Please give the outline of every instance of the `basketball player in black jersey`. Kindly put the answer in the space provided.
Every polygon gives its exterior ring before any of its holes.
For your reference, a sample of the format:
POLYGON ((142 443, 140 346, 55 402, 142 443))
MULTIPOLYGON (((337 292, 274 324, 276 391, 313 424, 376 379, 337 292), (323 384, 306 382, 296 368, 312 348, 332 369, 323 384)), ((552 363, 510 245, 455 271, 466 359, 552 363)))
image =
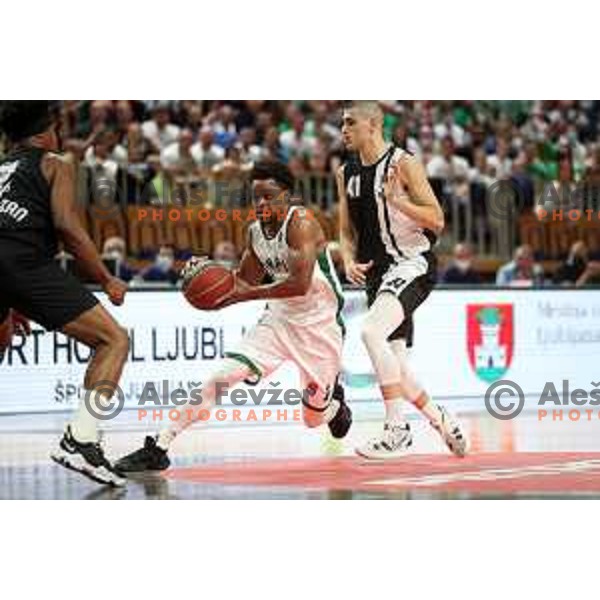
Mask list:
POLYGON ((123 303, 127 285, 110 274, 78 218, 75 202, 75 174, 73 165, 60 155, 60 121, 50 101, 0 101, 0 131, 9 139, 10 151, 0 162, 0 344, 8 347, 13 331, 27 333, 27 318, 50 330, 59 331, 92 349, 93 353, 84 380, 85 393, 72 421, 68 424, 58 449, 52 455, 53 460, 100 483, 122 486, 125 480, 117 474, 106 458, 98 441, 97 420, 85 403, 100 410, 110 399, 94 391, 98 382, 112 382, 116 387, 128 354, 129 342, 127 333, 76 278, 64 272, 54 259, 60 240, 91 278, 100 285, 115 306, 123 303))
POLYGON ((403 403, 408 401, 418 408, 440 434, 451 451, 460 457, 466 453, 466 438, 459 425, 443 407, 434 404, 409 370, 407 363, 407 349, 413 344, 413 313, 428 296, 434 286, 436 265, 433 247, 444 226, 443 212, 427 180, 424 169, 417 159, 404 150, 386 142, 383 136, 383 114, 377 102, 364 101, 354 103, 344 111, 342 129, 345 146, 355 154, 338 172, 338 190, 340 201, 340 234, 341 250, 348 279, 356 284, 366 285, 369 309, 363 328, 362 337, 371 358, 385 404, 385 421, 382 433, 355 450, 360 456, 372 459, 392 458, 403 454, 412 444, 411 428, 403 414, 403 403))

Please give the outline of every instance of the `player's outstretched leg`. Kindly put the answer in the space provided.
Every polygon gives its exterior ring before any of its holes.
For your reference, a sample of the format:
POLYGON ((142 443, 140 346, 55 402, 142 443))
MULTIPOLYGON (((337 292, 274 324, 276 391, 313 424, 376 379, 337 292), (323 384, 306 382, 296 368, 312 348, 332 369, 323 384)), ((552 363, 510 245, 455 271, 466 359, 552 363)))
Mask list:
POLYGON ((179 434, 195 422, 198 417, 199 410, 211 410, 215 403, 217 384, 226 385, 232 387, 248 379, 253 375, 253 371, 246 365, 228 358, 223 360, 221 366, 203 388, 201 406, 193 406, 184 405, 179 408, 181 417, 163 430, 158 435, 146 437, 144 444, 141 448, 119 459, 115 464, 117 471, 124 474, 152 471, 161 471, 166 469, 171 465, 168 453, 169 446, 179 434))
POLYGON ((408 364, 408 351, 404 340, 396 340, 391 342, 392 349, 396 355, 401 366, 403 384, 408 394, 408 399, 423 415, 440 435, 442 439, 451 452, 460 457, 464 457, 467 452, 468 441, 466 435, 457 419, 449 414, 445 408, 432 402, 427 394, 416 380, 408 364))

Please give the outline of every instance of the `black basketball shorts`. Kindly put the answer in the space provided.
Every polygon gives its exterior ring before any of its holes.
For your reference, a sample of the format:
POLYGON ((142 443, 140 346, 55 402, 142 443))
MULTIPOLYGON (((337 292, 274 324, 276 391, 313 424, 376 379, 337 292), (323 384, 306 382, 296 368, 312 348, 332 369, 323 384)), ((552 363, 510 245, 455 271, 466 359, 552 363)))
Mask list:
POLYGON ((407 347, 413 346, 414 330, 413 314, 429 295, 435 286, 436 278, 436 257, 431 251, 412 258, 404 258, 379 269, 375 267, 372 274, 367 277, 367 288, 368 307, 372 305, 379 294, 384 293, 392 293, 398 298, 403 307, 405 318, 401 325, 390 335, 389 340, 405 339, 407 347))
POLYGON ((0 265, 0 322, 6 319, 9 309, 14 309, 33 321, 41 325, 48 330, 59 330, 99 303, 95 296, 81 284, 76 277, 66 272, 54 261, 45 261, 41 263, 29 260, 16 260, 12 262, 1 260, 0 265))

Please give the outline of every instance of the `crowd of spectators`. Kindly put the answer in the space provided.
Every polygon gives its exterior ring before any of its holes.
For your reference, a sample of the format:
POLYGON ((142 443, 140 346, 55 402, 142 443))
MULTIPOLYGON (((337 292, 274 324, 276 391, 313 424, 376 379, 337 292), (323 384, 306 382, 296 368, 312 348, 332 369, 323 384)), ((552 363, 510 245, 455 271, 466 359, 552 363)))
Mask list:
MULTIPOLYGON (((344 101, 66 101, 62 104, 64 149, 83 167, 82 190, 90 180, 109 182, 126 181, 126 202, 137 203, 152 202, 154 196, 159 197, 165 185, 195 182, 214 177, 243 177, 257 160, 274 159, 286 162, 297 178, 310 174, 328 177, 345 158, 339 125, 344 101)), ((546 181, 566 186, 600 182, 600 148, 599 139, 600 101, 383 101, 385 135, 421 158, 434 189, 446 208, 454 203, 471 206, 477 215, 485 211, 485 189, 496 180, 510 180, 522 192, 522 210, 533 208, 536 186, 546 181)), ((456 249, 451 269, 442 275, 442 280, 476 282, 478 276, 470 267, 473 250, 466 243, 456 249)), ((158 250, 156 262, 147 273, 157 273, 168 261, 168 256, 158 250)), ((513 266, 498 277, 503 282, 513 266)), ((515 255, 514 264, 523 260, 515 255)), ((100 185, 94 193, 103 193, 100 185)))

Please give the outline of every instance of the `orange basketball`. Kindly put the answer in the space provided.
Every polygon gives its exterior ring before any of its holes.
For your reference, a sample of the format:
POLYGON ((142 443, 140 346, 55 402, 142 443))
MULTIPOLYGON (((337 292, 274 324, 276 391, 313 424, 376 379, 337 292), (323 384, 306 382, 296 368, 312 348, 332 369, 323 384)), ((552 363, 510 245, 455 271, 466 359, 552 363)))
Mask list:
POLYGON ((214 307, 218 300, 232 291, 234 284, 234 277, 232 272, 228 269, 222 266, 216 265, 207 265, 185 285, 183 292, 186 299, 191 305, 200 310, 208 310, 214 307))

